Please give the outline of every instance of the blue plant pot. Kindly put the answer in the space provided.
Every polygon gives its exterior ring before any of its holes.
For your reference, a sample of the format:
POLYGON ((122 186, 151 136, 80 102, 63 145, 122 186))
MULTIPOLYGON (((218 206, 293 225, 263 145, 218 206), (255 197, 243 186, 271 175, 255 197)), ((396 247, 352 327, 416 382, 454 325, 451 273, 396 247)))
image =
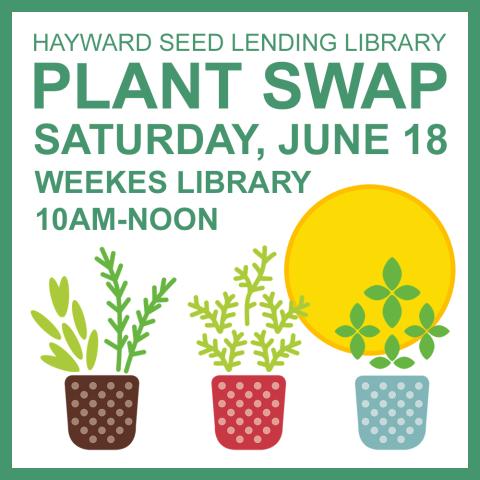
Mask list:
POLYGON ((359 434, 361 439, 366 446, 373 449, 388 450, 401 450, 413 448, 420 444, 425 435, 426 428, 429 382, 425 376, 362 376, 356 379, 356 390, 359 434))

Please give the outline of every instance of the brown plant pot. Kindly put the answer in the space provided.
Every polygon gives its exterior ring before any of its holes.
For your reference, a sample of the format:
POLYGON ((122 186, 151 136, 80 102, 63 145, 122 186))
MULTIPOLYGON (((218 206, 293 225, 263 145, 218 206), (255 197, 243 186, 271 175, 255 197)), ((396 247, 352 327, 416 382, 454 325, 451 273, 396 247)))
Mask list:
POLYGON ((282 434, 286 384, 284 377, 277 375, 220 375, 213 378, 212 385, 213 404, 216 436, 220 444, 229 449, 238 450, 261 450, 273 447, 280 439, 282 434))
POLYGON ((135 435, 139 385, 139 381, 137 377, 130 375, 71 375, 66 378, 65 383, 68 425, 69 435, 74 444, 82 448, 92 450, 113 450, 125 448, 133 441, 135 435))

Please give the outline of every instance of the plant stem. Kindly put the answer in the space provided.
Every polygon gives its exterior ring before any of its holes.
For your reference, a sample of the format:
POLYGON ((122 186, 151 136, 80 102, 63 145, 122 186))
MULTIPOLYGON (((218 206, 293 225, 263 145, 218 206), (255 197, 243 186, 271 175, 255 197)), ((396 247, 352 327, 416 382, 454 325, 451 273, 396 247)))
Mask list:
MULTIPOLYGON (((121 308, 122 304, 122 300, 120 296, 116 296, 117 318, 117 324, 121 326, 122 320, 122 312, 121 308)), ((116 371, 120 372, 122 368, 122 352, 123 348, 118 348, 116 354, 116 371)), ((108 272, 112 275, 112 282, 115 290, 118 290, 120 288, 118 280, 112 269, 112 271, 108 272)), ((117 331, 117 345, 121 345, 123 340, 123 331, 119 328, 117 331)))
POLYGON ((164 278, 163 278, 158 288, 154 285, 152 288, 151 299, 144 298, 143 303, 143 312, 137 309, 136 313, 138 326, 133 324, 131 340, 127 341, 128 349, 128 355, 124 370, 125 374, 129 372, 133 358, 137 356, 143 355, 147 352, 144 350, 137 350, 138 344, 149 336, 148 332, 144 332, 144 328, 155 323, 155 319, 150 316, 162 307, 163 303, 168 302, 168 299, 165 295, 171 287, 176 281, 175 277, 168 281, 164 278))
POLYGON ((150 308, 152 305, 148 305, 144 310, 143 316, 137 312, 138 322, 138 328, 136 332, 133 336, 133 339, 129 347, 129 352, 125 366, 124 370, 125 374, 129 372, 134 356, 136 356, 136 348, 141 340, 143 335, 143 330, 144 326, 148 325, 149 318, 150 314, 154 312, 157 308, 150 308))
POLYGON ((245 299, 245 317, 244 315, 245 322, 245 326, 249 327, 250 323, 250 309, 254 306, 251 300, 252 295, 258 290, 259 285, 263 278, 266 269, 267 263, 263 259, 260 263, 260 268, 257 272, 257 276, 252 284, 252 288, 247 290, 247 293, 245 299))
POLYGON ((109 323, 116 332, 116 344, 107 338, 104 342, 116 351, 116 371, 120 372, 122 368, 122 352, 128 337, 123 335, 124 331, 129 319, 128 315, 123 314, 130 301, 129 297, 123 298, 128 282, 120 280, 124 265, 120 263, 116 268, 115 264, 116 254, 113 250, 110 255, 106 251, 103 247, 100 250, 101 256, 94 257, 96 261, 106 270, 100 275, 107 280, 106 285, 114 298, 115 302, 107 301, 109 308, 115 312, 116 321, 112 318, 107 319, 109 323))
POLYGON ((130 355, 127 358, 127 360, 125 366, 124 373, 129 373, 129 372, 133 358, 133 355, 128 354, 130 355))

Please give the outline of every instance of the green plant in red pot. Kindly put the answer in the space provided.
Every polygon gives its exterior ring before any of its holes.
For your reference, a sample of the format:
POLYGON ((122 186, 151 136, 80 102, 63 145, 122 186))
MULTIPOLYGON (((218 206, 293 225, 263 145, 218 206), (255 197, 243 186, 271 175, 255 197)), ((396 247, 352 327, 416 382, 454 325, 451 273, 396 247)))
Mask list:
MULTIPOLYGON (((65 380, 66 401, 69 436, 77 446, 87 449, 119 449, 127 447, 134 439, 136 429, 139 382, 138 377, 128 374, 133 360, 147 352, 140 345, 149 335, 148 329, 155 321, 154 315, 168 299, 166 295, 176 279, 167 280, 163 277, 159 285, 152 287, 151 296, 143 299, 142 307, 136 311, 136 319, 132 322, 126 312, 131 299, 126 294, 128 283, 122 279, 123 264, 117 263, 115 251, 108 254, 103 247, 95 259, 103 269, 101 275, 106 281, 106 285, 112 300, 107 300, 107 305, 114 314, 108 321, 114 332, 114 338, 104 340, 105 344, 112 348, 116 355, 116 370, 125 374, 107 375, 76 374, 68 376, 65 380), (130 335, 126 327, 130 327, 130 335)), ((70 291, 68 279, 64 276, 58 284, 52 277, 50 281, 50 296, 56 313, 62 322, 60 329, 44 315, 37 311, 32 311, 32 316, 41 329, 55 340, 50 343, 51 355, 45 355, 40 358, 50 366, 67 372, 78 373, 83 365, 90 371, 96 363, 99 345, 98 334, 96 330, 89 331, 84 313, 78 301, 74 300, 70 303, 70 291), (69 321, 69 311, 73 321, 69 321)))
POLYGON ((276 255, 265 247, 252 250, 257 259, 251 264, 236 268, 234 279, 244 293, 241 308, 235 294, 224 292, 221 298, 213 302, 200 300, 196 295, 188 305, 192 310, 191 316, 201 318, 207 330, 197 343, 200 348, 199 354, 212 358, 215 366, 221 367, 229 374, 215 376, 212 380, 212 393, 216 438, 224 447, 237 450, 256 450, 270 448, 278 442, 282 434, 286 384, 284 376, 269 374, 277 367, 283 366, 286 359, 299 354, 298 348, 301 344, 295 333, 290 333, 300 315, 305 316, 308 305, 301 296, 298 303, 278 301, 274 292, 265 293, 267 286, 272 279, 267 273, 267 267, 276 255), (258 360, 257 364, 266 370, 267 375, 234 375, 229 373, 239 366, 248 348, 258 360), (252 316, 260 310, 265 321, 249 335, 249 331, 259 319, 252 316), (233 326, 239 320, 240 325, 233 326))

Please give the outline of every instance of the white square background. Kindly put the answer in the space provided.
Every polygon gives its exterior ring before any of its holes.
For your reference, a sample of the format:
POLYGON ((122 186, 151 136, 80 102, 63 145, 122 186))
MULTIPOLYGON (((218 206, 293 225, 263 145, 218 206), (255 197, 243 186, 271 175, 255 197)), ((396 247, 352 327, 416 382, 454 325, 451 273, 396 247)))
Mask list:
MULTIPOLYGON (((467 13, 15 13, 13 24, 13 467, 467 467, 467 195, 467 13), (372 373, 369 366, 323 344, 300 325, 301 354, 277 372, 287 377, 287 399, 283 437, 277 446, 267 451, 230 451, 220 446, 214 437, 210 382, 216 372, 208 359, 198 357, 195 342, 202 332, 201 321, 190 319, 187 303, 195 293, 207 298, 220 294, 232 281, 233 267, 248 262, 251 248, 266 244, 280 253, 274 267, 275 289, 285 294, 282 263, 288 239, 296 223, 311 205, 337 189, 360 183, 379 183, 405 190, 429 205, 447 228, 455 251, 457 272, 454 294, 442 322, 452 330, 430 362, 419 361, 410 374, 426 374, 431 382, 426 439, 416 448, 408 451, 369 451, 358 438, 354 386, 356 376, 372 373), (49 314, 48 277, 68 276, 73 297, 82 303, 89 325, 98 329, 102 338, 111 335, 107 324, 106 291, 93 258, 101 245, 117 251, 124 267, 134 305, 161 276, 177 276, 178 282, 147 342, 147 356, 135 359, 132 371, 141 381, 136 440, 124 451, 86 451, 75 446, 67 436, 63 373, 48 367, 38 358, 48 351, 48 340, 29 317, 32 308, 49 314), (340 37, 366 32, 447 33, 441 52, 361 53, 330 52, 308 53, 162 53, 155 49, 142 53, 33 53, 33 33, 146 32, 156 39, 161 32, 200 32, 252 32, 332 32, 340 37), (62 139, 70 123, 196 123, 210 129, 216 123, 260 123, 256 146, 265 146, 267 154, 261 164, 252 157, 220 155, 174 156, 68 155, 40 156, 34 151, 36 124, 49 121, 59 126, 62 139), (265 66, 279 59, 301 65, 314 61, 322 72, 326 62, 340 61, 348 73, 357 61, 366 62, 359 95, 360 99, 376 62, 390 62, 407 103, 410 95, 410 62, 437 61, 446 67, 449 79, 442 91, 423 96, 422 110, 396 110, 389 101, 378 101, 371 110, 342 110, 335 95, 325 111, 312 109, 304 73, 297 79, 305 96, 294 110, 274 111, 263 102, 265 66), (162 169, 173 175, 177 170, 234 169, 257 170, 313 170, 304 195, 177 195, 172 188, 163 195, 94 195, 38 194, 33 170, 58 169, 162 169), (141 102, 129 101, 123 110, 76 110, 75 105, 75 63, 88 62, 90 98, 113 100, 127 62, 141 62, 156 96, 160 98, 160 62, 171 61, 184 73, 192 61, 242 61, 244 72, 232 74, 230 110, 217 110, 212 82, 201 68, 201 109, 189 111, 176 96, 173 110, 146 110, 141 102), (73 207, 184 206, 219 206, 219 230, 207 231, 42 231, 36 213, 43 207, 73 207), (390 123, 390 156, 365 156, 280 157, 272 150, 288 133, 288 126, 292 123, 390 123), (37 61, 64 62, 72 71, 71 85, 63 92, 46 95, 46 110, 33 109, 33 64, 37 61), (403 132, 412 124, 444 123, 447 127, 448 152, 441 156, 411 156, 403 132)), ((95 373, 113 373, 114 352, 102 345, 95 373)), ((247 361, 236 373, 259 372, 259 368, 247 361)))

